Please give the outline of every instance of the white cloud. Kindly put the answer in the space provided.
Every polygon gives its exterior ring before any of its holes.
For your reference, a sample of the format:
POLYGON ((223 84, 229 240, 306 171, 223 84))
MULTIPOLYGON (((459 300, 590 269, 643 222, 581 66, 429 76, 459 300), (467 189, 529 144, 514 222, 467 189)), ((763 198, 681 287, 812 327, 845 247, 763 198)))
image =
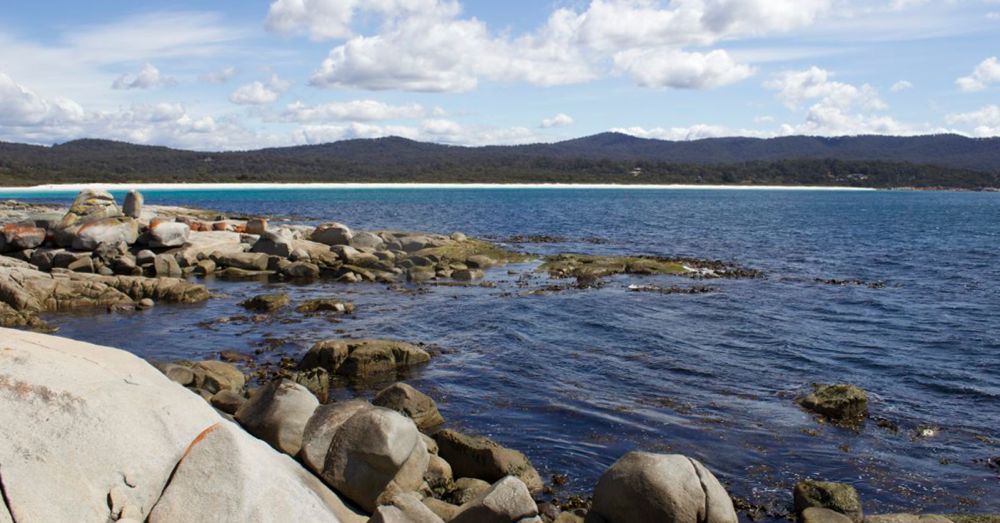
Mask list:
POLYGON ((875 88, 867 84, 857 85, 832 80, 832 74, 827 70, 814 66, 808 69, 797 71, 788 71, 778 74, 764 84, 766 88, 778 91, 777 97, 791 110, 798 111, 806 101, 812 104, 805 111, 805 121, 800 124, 785 124, 781 126, 780 134, 797 134, 831 136, 870 134, 893 135, 911 135, 938 131, 927 124, 914 125, 900 122, 890 116, 878 113, 889 109, 875 88))
POLYGON ((397 136, 415 140, 469 146, 475 145, 514 144, 532 143, 546 141, 545 137, 536 134, 527 128, 519 127, 502 128, 496 127, 465 126, 457 122, 444 119, 427 119, 418 126, 384 126, 370 123, 354 122, 338 125, 305 125, 294 132, 294 142, 304 144, 314 144, 349 139, 397 136))
POLYGON ((271 78, 265 82, 257 81, 242 86, 238 88, 230 95, 229 99, 232 103, 240 105, 263 105, 272 103, 278 99, 290 86, 290 82, 282 80, 274 73, 271 78))
POLYGON ((787 71, 779 74, 763 84, 766 88, 779 91, 778 96, 790 109, 796 109, 805 101, 819 99, 819 104, 844 109, 857 106, 870 110, 886 109, 885 103, 879 98, 877 90, 865 83, 859 87, 854 85, 831 80, 832 74, 827 70, 814 66, 808 69, 799 71, 787 71))
POLYGON ((224 84, 226 83, 238 74, 238 70, 234 67, 230 66, 217 71, 211 71, 200 76, 200 78, 203 82, 215 84, 224 84))
POLYGON ((288 105, 282 116, 282 120, 303 123, 309 123, 335 121, 369 121, 403 119, 415 119, 425 117, 427 112, 420 104, 393 105, 373 100, 357 100, 345 102, 332 102, 311 106, 298 101, 288 105))
POLYGON ((896 93, 911 89, 913 88, 913 84, 910 82, 905 80, 901 80, 896 82, 891 86, 890 91, 896 93))
POLYGON ((439 1, 435 0, 272 0, 269 9, 266 21, 267 28, 272 31, 287 33, 306 33, 314 40, 341 39, 353 36, 352 23, 356 14, 375 13, 390 17, 396 17, 445 7, 456 12, 459 8, 458 2, 454 0, 439 1))
POLYGON ((271 27, 281 30, 309 32, 313 37, 348 38, 342 44, 335 46, 312 77, 311 84, 322 87, 354 87, 372 90, 396 89, 414 91, 461 92, 475 89, 482 79, 507 82, 517 81, 546 86, 587 82, 610 72, 628 72, 641 86, 704 89, 730 84, 750 76, 751 66, 738 63, 723 49, 701 52, 684 51, 685 46, 707 46, 723 40, 787 31, 809 25, 830 10, 831 0, 686 0, 665 5, 655 0, 594 0, 582 11, 565 8, 555 10, 541 28, 518 36, 494 33, 479 19, 461 17, 460 5, 454 0, 380 0, 372 2, 321 0, 276 0, 272 5, 271 27), (356 14, 363 10, 383 19, 374 35, 356 35, 349 29, 356 14), (332 17, 337 23, 312 23, 332 17))
POLYGON ((544 118, 539 127, 546 128, 563 127, 572 125, 574 123, 574 119, 570 116, 564 113, 559 113, 549 118, 544 118))
POLYGON ((773 136, 773 133, 767 133, 762 131, 747 129, 734 129, 726 126, 718 125, 699 124, 688 127, 676 127, 666 128, 662 127, 646 128, 638 126, 634 127, 614 128, 610 132, 617 132, 641 138, 675 141, 685 141, 728 136, 740 136, 763 137, 773 136))
POLYGON ((996 56, 987 59, 978 64, 970 75, 957 79, 956 83, 960 89, 967 92, 980 91, 985 89, 990 85, 994 83, 1000 83, 1000 62, 996 56))
POLYGON ((630 74, 639 86, 661 88, 668 87, 675 88, 708 89, 724 86, 744 80, 753 74, 752 67, 735 62, 725 50, 714 50, 707 53, 687 52, 671 49, 650 49, 642 50, 635 49, 618 53, 614 57, 614 63, 617 70, 630 74))
POLYGON ((141 69, 134 73, 125 73, 118 77, 112 84, 112 88, 120 90, 135 89, 148 89, 168 85, 175 83, 174 79, 162 75, 160 71, 156 67, 149 63, 145 63, 141 69))
POLYGON ((74 101, 62 97, 45 98, 17 83, 7 74, 0 72, 0 124, 11 127, 49 125, 56 125, 75 122, 81 120, 84 115, 83 109, 74 101))
POLYGON ((978 136, 996 136, 1000 135, 1000 106, 994 105, 990 105, 971 112, 950 114, 946 116, 946 122, 950 125, 968 125, 972 126, 972 134, 978 136))

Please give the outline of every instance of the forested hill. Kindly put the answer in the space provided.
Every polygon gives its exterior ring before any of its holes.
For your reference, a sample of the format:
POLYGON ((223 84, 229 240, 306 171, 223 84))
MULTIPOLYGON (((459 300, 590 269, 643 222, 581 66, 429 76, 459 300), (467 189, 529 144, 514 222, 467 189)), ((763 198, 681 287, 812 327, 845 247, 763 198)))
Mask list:
POLYGON ((880 187, 945 187, 975 189, 1000 187, 1000 139, 971 139, 955 135, 907 137, 868 136, 831 138, 796 136, 769 139, 720 138, 678 142, 644 139, 613 132, 556 143, 513 146, 461 147, 418 142, 401 138, 361 139, 314 145, 237 152, 207 153, 100 140, 78 140, 50 147, 0 142, 0 185, 95 182, 359 182, 620 183, 665 184, 672 183, 837 185, 880 187))

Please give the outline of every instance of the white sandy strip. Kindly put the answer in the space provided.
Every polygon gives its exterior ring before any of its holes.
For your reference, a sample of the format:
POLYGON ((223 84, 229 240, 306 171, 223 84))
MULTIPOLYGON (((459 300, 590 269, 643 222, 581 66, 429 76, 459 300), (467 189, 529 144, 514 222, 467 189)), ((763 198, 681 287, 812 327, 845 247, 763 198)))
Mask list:
POLYGON ((730 190, 793 190, 816 191, 870 191, 876 189, 849 187, 777 186, 691 185, 635 185, 613 184, 525 184, 395 183, 189 183, 152 183, 118 184, 95 183, 93 184, 53 184, 28 187, 0 187, 0 194, 76 192, 87 188, 114 191, 140 190, 147 191, 194 191, 217 190, 269 190, 338 189, 342 190, 363 189, 618 189, 641 190, 689 190, 693 189, 730 190))

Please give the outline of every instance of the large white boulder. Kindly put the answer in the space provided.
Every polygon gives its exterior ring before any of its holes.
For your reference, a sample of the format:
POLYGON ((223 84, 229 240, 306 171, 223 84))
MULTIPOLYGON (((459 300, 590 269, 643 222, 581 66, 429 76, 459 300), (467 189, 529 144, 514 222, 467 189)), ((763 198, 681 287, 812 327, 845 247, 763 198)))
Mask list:
POLYGON ((172 470, 192 440, 220 419, 199 397, 177 385, 142 360, 126 352, 34 333, 0 329, 0 473, 15 521, 107 521, 111 516, 108 500, 111 489, 127 489, 129 499, 146 515, 159 497, 172 470))
POLYGON ((77 228, 66 229, 62 234, 71 241, 67 244, 76 250, 84 250, 88 251, 96 249, 100 244, 116 244, 122 242, 128 245, 134 244, 139 236, 138 223, 132 217, 118 216, 91 221, 77 228))
POLYGON ((191 232, 190 226, 184 223, 155 220, 149 226, 147 241, 150 248, 166 248, 183 246, 187 241, 191 232))
POLYGON ((179 463, 169 485, 149 515, 149 523, 196 522, 272 522, 301 521, 362 523, 368 518, 347 508, 339 498, 316 478, 289 457, 276 453, 262 441, 247 437, 246 433, 228 421, 222 421, 210 427, 194 442, 179 463))
POLYGON ((348 510, 334 493, 292 460, 224 421, 204 400, 170 380, 146 362, 128 352, 31 332, 0 329, 0 471, 7 507, 0 509, 0 523, 7 508, 14 521, 110 521, 127 515, 143 521, 161 503, 163 514, 178 500, 174 493, 183 493, 185 508, 183 521, 288 521, 288 506, 309 507, 307 515, 297 520, 362 522, 366 519, 348 510), (229 510, 231 501, 218 492, 242 484, 252 495, 243 502, 256 505, 256 519, 229 510), (207 466, 219 474, 204 475, 207 466))
POLYGON ((310 236, 310 240, 327 245, 348 245, 351 241, 353 237, 352 231, 345 225, 334 222, 321 224, 317 227, 310 236))
POLYGON ((728 494, 711 472, 696 460, 682 455, 667 455, 642 452, 630 452, 617 461, 601 476, 594 491, 593 505, 586 522, 623 523, 643 521, 654 521, 666 523, 737 523, 738 519, 732 502, 728 494))

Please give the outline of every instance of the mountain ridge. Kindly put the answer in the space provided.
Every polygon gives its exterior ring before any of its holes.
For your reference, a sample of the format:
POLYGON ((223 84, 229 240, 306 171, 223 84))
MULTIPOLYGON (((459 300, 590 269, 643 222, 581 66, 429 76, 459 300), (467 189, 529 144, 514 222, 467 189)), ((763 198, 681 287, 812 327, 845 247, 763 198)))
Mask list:
POLYGON ((835 185, 994 188, 1000 185, 1000 138, 972 138, 951 134, 904 137, 874 135, 835 137, 793 136, 770 138, 739 137, 711 138, 687 141, 667 141, 609 132, 557 142, 516 145, 459 146, 417 141, 401 137, 344 140, 320 144, 278 147, 241 151, 206 152, 99 139, 81 139, 50 146, 0 142, 0 183, 19 184, 98 181, 145 182, 236 181, 406 182, 410 181, 584 183, 707 183, 835 185))

